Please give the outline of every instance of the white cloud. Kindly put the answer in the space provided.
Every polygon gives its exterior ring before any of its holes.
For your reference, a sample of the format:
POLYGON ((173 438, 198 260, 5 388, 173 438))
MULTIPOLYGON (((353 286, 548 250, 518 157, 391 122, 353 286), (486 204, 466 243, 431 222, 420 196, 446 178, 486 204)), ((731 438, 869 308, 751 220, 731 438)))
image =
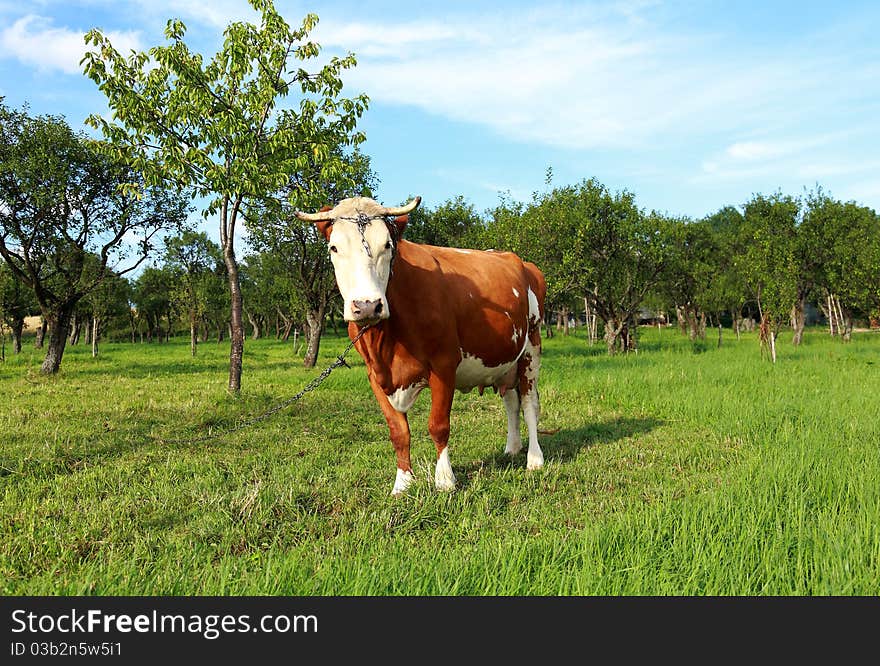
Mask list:
MULTIPOLYGON (((27 65, 42 71, 59 70, 68 74, 82 74, 80 62, 86 51, 84 40, 85 31, 76 31, 65 27, 61 28, 53 27, 50 20, 36 15, 30 14, 17 20, 10 26, 0 32, 0 57, 12 57, 27 65)), ((135 31, 106 33, 116 48, 122 53, 127 53, 129 49, 141 49, 139 33, 135 31)))
MULTIPOLYGON (((771 134, 799 121, 808 122, 829 105, 843 105, 854 89, 845 82, 861 80, 871 67, 871 62, 851 63, 843 71, 831 50, 817 52, 808 40, 783 50, 741 48, 730 36, 677 28, 674 22, 662 19, 652 3, 614 3, 602 6, 590 5, 511 10, 502 16, 454 15, 432 21, 372 22, 358 19, 321 21, 313 37, 332 53, 352 51, 358 56, 358 67, 344 74, 347 89, 366 92, 374 101, 418 108, 454 120, 477 124, 519 141, 573 149, 673 149, 698 137, 742 136, 758 128, 771 134)), ((747 142, 731 145, 728 159, 766 159, 785 146, 747 142)))
POLYGON ((165 1, 147 0, 137 0, 137 4, 146 12, 168 18, 173 17, 179 18, 188 24, 191 20, 223 30, 230 22, 245 21, 254 22, 257 16, 248 3, 241 0, 169 0, 165 1))

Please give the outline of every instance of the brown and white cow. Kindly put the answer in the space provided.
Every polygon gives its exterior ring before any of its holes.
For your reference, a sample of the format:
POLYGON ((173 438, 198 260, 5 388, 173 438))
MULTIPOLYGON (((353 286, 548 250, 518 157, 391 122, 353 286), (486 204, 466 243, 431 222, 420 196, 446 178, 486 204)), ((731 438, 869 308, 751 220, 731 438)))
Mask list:
POLYGON ((397 475, 391 494, 402 494, 413 481, 407 413, 423 388, 431 390, 429 431, 437 451, 434 486, 439 490, 453 490, 456 482, 449 459, 450 413, 455 389, 465 392, 492 386, 501 394, 506 408, 508 431, 505 452, 513 456, 521 450, 520 409, 528 429, 527 469, 539 469, 544 463, 538 440, 539 397, 537 385, 541 348, 540 330, 546 286, 540 269, 512 253, 446 248, 408 242, 399 238, 408 220, 407 214, 420 205, 420 196, 403 207, 387 208, 368 198, 345 199, 331 209, 311 214, 297 212, 299 219, 314 222, 328 242, 337 284, 342 296, 349 335, 352 340, 364 326, 370 325, 355 346, 366 363, 370 385, 387 421, 397 458, 397 475))

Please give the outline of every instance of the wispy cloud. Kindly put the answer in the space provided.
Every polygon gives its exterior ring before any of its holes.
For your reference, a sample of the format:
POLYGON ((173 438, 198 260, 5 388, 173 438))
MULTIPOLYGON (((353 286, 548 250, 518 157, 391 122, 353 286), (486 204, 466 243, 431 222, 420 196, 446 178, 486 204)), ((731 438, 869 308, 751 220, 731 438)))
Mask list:
MULTIPOLYGON (((59 28, 53 26, 51 20, 32 14, 19 19, 0 32, 0 57, 11 57, 40 71, 49 71, 58 70, 70 74, 82 74, 80 62, 86 51, 84 40, 85 31, 77 31, 65 27, 59 28)), ((107 33, 115 47, 123 53, 127 53, 129 49, 140 49, 140 34, 136 31, 107 33)))
MULTIPOLYGON (((857 94, 845 82, 863 80, 871 64, 848 63, 844 69, 828 50, 812 52, 809 43, 783 51, 739 50, 719 34, 680 31, 653 15, 652 3, 622 3, 595 8, 512 9, 505 17, 452 16, 443 21, 384 23, 339 20, 319 25, 315 38, 327 48, 355 52, 360 65, 345 76, 347 86, 365 91, 376 101, 413 106, 451 119, 482 125, 506 137, 556 147, 576 149, 608 148, 628 150, 673 145, 700 135, 736 134, 814 115, 825 104, 845 103, 848 96, 857 94), (806 93, 822 91, 821 100, 806 93)), ((731 157, 765 157, 760 151, 777 148, 744 142, 731 146, 731 157)))

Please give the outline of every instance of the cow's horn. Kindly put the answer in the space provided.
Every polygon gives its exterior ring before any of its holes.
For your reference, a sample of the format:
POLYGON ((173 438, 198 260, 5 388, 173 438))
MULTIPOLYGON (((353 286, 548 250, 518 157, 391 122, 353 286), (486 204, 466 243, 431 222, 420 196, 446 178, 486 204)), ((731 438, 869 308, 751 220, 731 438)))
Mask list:
POLYGON ((421 196, 417 196, 407 204, 401 207, 387 208, 385 210, 385 214, 389 216, 397 216, 404 215, 409 213, 419 206, 421 200, 421 196))
POLYGON ((332 220, 332 209, 327 211, 322 211, 314 213, 306 213, 298 211, 295 212, 295 216, 302 221, 315 222, 332 220))

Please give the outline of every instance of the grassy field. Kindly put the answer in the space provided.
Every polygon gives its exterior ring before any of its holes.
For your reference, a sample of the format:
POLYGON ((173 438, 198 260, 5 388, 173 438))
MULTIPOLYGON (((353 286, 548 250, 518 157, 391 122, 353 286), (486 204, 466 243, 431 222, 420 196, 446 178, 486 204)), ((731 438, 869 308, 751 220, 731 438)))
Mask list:
POLYGON ((862 333, 847 345, 812 330, 797 350, 783 333, 776 366, 762 360, 754 336, 694 346, 673 330, 646 329, 640 354, 610 358, 578 336, 546 340, 541 382, 542 428, 560 430, 542 438, 546 467, 526 473, 524 453, 511 461, 503 455, 506 413, 497 395, 456 395, 450 453, 460 489, 449 495, 432 490, 434 448, 427 434, 427 391, 410 414, 416 482, 404 498, 389 497, 396 469, 387 430, 356 354, 351 369, 340 368, 315 392, 266 421, 220 440, 192 444, 186 437, 260 413, 297 392, 338 354, 347 340, 325 337, 318 370, 305 371, 289 346, 273 340, 247 342, 241 398, 226 395, 228 347, 207 342, 193 360, 184 338, 167 345, 105 344, 95 360, 84 345, 67 349, 60 377, 39 377, 40 354, 30 346, 0 367, 0 593, 130 595, 877 595, 880 587, 880 334, 862 333), (185 441, 160 443, 158 435, 185 441))

